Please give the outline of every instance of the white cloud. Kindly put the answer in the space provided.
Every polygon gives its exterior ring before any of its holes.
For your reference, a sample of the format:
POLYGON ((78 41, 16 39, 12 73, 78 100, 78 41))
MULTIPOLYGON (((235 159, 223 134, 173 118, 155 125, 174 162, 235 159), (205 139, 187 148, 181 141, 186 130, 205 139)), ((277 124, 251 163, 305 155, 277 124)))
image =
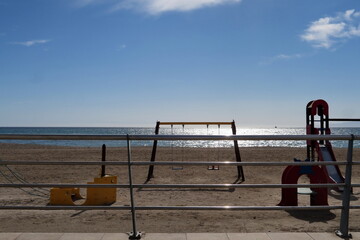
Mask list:
POLYGON ((79 7, 83 7, 94 4, 106 4, 110 5, 110 11, 117 11, 123 9, 128 9, 145 12, 152 15, 158 15, 165 12, 174 11, 189 11, 201 8, 208 7, 225 4, 238 3, 243 0, 115 0, 76 0, 75 5, 79 7))
POLYGON ((223 4, 236 3, 242 2, 240 0, 126 0, 116 7, 122 7, 144 11, 150 14, 155 15, 170 11, 189 11, 201 8, 214 6, 223 4))
POLYGON ((299 58, 303 57, 303 54, 296 54, 288 55, 284 54, 280 54, 274 57, 273 58, 277 60, 278 59, 282 60, 283 58, 283 60, 292 59, 299 58))
POLYGON ((117 49, 117 51, 120 51, 125 49, 126 47, 127 49, 127 45, 125 44, 120 45, 117 49))
POLYGON ((360 37, 360 12, 357 12, 353 9, 337 14, 335 17, 325 17, 311 23, 309 27, 305 31, 305 33, 300 37, 305 41, 311 43, 315 47, 320 48, 324 48, 328 49, 332 47, 337 43, 341 42, 353 37, 360 37))
POLYGON ((17 42, 12 42, 12 44, 21 45, 28 47, 38 44, 44 44, 51 41, 52 40, 29 40, 31 41, 17 42))
POLYGON ((98 3, 99 4, 104 2, 104 0, 75 0, 74 4, 73 2, 74 6, 79 7, 85 7, 89 5, 96 4, 98 3))
POLYGON ((297 59, 302 58, 307 56, 305 54, 301 54, 297 53, 299 54, 281 54, 271 57, 267 58, 259 63, 261 64, 259 65, 268 65, 273 63, 277 61, 286 61, 294 59, 297 59))

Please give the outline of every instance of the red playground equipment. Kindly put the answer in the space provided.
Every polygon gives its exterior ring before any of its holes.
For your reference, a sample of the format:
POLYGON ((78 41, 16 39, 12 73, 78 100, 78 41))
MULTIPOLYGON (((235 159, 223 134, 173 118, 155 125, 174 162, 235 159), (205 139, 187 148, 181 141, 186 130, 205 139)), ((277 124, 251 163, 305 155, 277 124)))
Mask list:
MULTIPOLYGON (((282 184, 297 184, 298 180, 301 176, 306 174, 310 180, 310 184, 317 184, 326 183, 326 176, 323 170, 318 166, 288 166, 284 171, 282 177, 282 184)), ((310 206, 319 205, 328 205, 328 201, 327 188, 311 188, 310 199, 310 206)), ((282 188, 282 201, 277 205, 282 206, 298 206, 298 193, 297 188, 282 188)))
MULTIPOLYGON (((296 184, 301 175, 306 174, 309 178, 311 184, 332 183, 344 183, 344 178, 341 173, 339 167, 336 165, 328 165, 324 166, 288 166, 284 171, 282 177, 282 184, 296 184)), ((331 134, 329 123, 330 120, 339 121, 347 121, 351 119, 329 119, 329 110, 327 102, 321 99, 317 100, 311 101, 306 105, 306 133, 313 135, 326 135, 331 134)), ((330 141, 326 140, 307 140, 307 161, 323 161, 327 162, 336 161, 336 159, 330 141)), ((310 195, 310 205, 328 205, 327 196, 328 188, 311 188, 310 195)), ((297 188, 282 188, 282 199, 279 205, 282 206, 298 206, 297 188)), ((343 191, 339 188, 333 188, 337 191, 343 191)))
MULTIPOLYGON (((329 110, 327 102, 320 99, 312 101, 307 104, 306 113, 306 130, 307 134, 316 135, 328 135, 332 133, 329 127, 329 110), (317 115, 320 119, 314 119, 317 115)), ((330 141, 326 140, 327 141, 319 140, 321 141, 311 140, 307 140, 307 158, 311 161, 320 161, 331 162, 336 160, 330 141)), ((336 165, 327 165, 321 167, 326 175, 328 183, 344 183, 344 178, 341 173, 339 167, 336 165)), ((337 188, 333 190, 342 191, 342 189, 337 188)))

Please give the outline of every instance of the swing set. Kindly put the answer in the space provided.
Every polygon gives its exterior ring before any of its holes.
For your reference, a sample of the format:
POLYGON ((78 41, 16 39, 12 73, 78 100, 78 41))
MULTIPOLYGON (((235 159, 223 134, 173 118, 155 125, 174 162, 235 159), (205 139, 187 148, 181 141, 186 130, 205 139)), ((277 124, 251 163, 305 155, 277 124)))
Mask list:
MULTIPOLYGON (((229 122, 164 122, 156 121, 155 134, 158 135, 160 130, 160 126, 171 126, 171 134, 174 135, 174 126, 182 126, 182 134, 185 134, 185 126, 190 125, 196 126, 199 125, 205 125, 207 128, 207 134, 209 134, 209 126, 214 125, 218 125, 218 133, 220 136, 220 128, 222 125, 231 127, 232 133, 234 135, 236 135, 236 128, 235 121, 229 122)), ((236 182, 244 182, 245 178, 242 166, 237 166, 237 178, 236 182)), ((234 140, 234 145, 235 157, 237 162, 241 162, 240 152, 237 140, 234 140)), ((157 140, 154 140, 150 162, 155 162, 157 149, 157 140)), ((151 180, 154 176, 154 165, 150 165, 148 171, 147 182, 151 180)), ((219 166, 213 165, 212 166, 208 166, 208 170, 219 170, 219 166)), ((182 166, 180 166, 171 168, 174 170, 183 170, 182 166)), ((171 143, 172 155, 173 157, 173 143, 171 143)), ((182 142, 181 147, 182 151, 184 149, 184 145, 182 142)), ((218 161, 220 157, 220 152, 218 151, 218 161)), ((219 150, 220 144, 218 144, 217 148, 219 150)), ((182 162, 183 160, 184 154, 182 154, 182 162)))

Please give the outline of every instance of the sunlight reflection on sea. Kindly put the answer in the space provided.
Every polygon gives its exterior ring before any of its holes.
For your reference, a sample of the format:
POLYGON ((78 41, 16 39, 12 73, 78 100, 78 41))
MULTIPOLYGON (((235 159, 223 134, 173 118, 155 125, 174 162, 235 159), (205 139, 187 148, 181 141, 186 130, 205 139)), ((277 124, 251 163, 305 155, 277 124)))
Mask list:
MULTIPOLYGON (((34 127, 0 127, 0 134, 24 134, 47 135, 134 135, 154 135, 154 128, 101 128, 93 127, 89 128, 73 127, 67 127, 63 128, 59 127, 54 128, 42 127, 44 128, 34 127)), ((164 135, 168 135, 172 134, 179 135, 232 135, 232 131, 230 127, 224 126, 218 127, 218 125, 206 127, 184 127, 180 126, 169 127, 161 127, 159 134, 164 135)), ((17 140, 0 140, 0 142, 27 144, 53 145, 64 146, 96 147, 105 144, 110 147, 126 146, 126 141, 57 141, 33 140, 29 141, 17 140)), ((306 135, 305 128, 243 128, 237 129, 237 135, 306 135)), ((191 147, 195 148, 202 147, 212 148, 225 147, 233 147, 233 141, 158 141, 158 146, 171 147, 191 147)), ((263 147, 267 146, 276 147, 306 147, 305 141, 282 141, 238 141, 240 147, 263 147)), ((347 135, 351 134, 360 135, 360 128, 332 128, 332 134, 337 135, 347 135)), ((131 146, 152 146, 153 141, 133 141, 131 146)), ((332 141, 333 147, 347 147, 347 141, 332 141)), ((356 141, 354 147, 360 147, 360 142, 356 141)))

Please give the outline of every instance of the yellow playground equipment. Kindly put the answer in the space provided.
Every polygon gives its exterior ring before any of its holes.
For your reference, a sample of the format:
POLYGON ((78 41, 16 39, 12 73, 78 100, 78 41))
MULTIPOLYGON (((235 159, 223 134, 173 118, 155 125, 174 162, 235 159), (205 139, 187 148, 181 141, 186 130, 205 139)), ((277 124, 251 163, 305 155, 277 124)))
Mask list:
MULTIPOLYGON (((109 205, 116 202, 116 188, 87 188, 86 201, 81 205, 109 205)), ((75 201, 85 198, 81 196, 79 188, 52 188, 50 191, 50 200, 49 205, 76 205, 75 201)), ((113 176, 105 175, 105 165, 102 164, 101 177, 96 177, 93 182, 89 182, 86 184, 117 184, 117 176, 113 176)), ((106 146, 104 144, 102 147, 102 161, 105 161, 106 146)))

